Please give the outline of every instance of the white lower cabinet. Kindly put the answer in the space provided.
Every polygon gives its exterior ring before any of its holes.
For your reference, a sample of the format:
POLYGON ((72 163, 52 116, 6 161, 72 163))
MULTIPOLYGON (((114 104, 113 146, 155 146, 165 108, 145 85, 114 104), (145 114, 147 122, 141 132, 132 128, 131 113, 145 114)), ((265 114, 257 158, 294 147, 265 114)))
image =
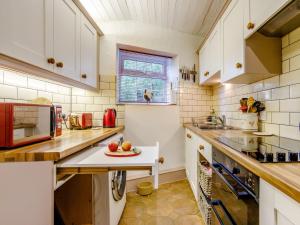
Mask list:
POLYGON ((185 136, 185 162, 186 172, 187 178, 190 184, 195 197, 198 202, 198 175, 197 171, 198 165, 198 150, 205 157, 207 161, 211 163, 212 161, 212 147, 211 145, 189 129, 186 129, 185 136))
POLYGON ((260 178, 260 199, 259 206, 260 210, 259 215, 260 213, 259 224, 262 225, 300 225, 300 204, 268 183, 264 180, 260 178))

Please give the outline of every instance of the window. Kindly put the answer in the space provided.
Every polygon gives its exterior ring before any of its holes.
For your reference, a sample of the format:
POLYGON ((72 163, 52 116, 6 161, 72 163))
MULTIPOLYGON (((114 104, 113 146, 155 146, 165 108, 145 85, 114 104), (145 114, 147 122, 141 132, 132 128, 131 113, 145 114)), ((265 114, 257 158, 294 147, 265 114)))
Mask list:
POLYGON ((119 57, 118 80, 118 99, 119 103, 148 103, 144 95, 145 91, 151 98, 150 103, 169 103, 169 84, 168 73, 171 61, 172 58, 137 52, 119 49, 119 57))

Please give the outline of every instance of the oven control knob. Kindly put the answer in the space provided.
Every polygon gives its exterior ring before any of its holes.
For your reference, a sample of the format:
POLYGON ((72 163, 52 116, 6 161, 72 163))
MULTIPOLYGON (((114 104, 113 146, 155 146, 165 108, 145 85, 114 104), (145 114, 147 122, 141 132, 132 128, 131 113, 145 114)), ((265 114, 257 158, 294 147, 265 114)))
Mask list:
POLYGON ((280 152, 278 152, 277 155, 277 161, 280 162, 285 162, 286 160, 286 153, 280 152))
POLYGON ((273 162, 273 153, 266 153, 266 162, 273 162))
POLYGON ((289 161, 293 162, 297 162, 298 160, 298 153, 292 152, 290 152, 289 155, 289 161))

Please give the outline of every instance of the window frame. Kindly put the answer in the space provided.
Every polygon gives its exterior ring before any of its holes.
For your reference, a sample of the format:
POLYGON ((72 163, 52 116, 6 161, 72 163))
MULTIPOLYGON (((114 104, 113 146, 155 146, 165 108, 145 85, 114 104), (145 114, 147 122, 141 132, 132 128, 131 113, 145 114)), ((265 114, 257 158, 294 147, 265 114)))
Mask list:
POLYGON ((170 60, 173 60, 173 57, 169 55, 163 56, 165 55, 158 54, 148 53, 144 51, 139 51, 127 49, 119 48, 117 50, 117 72, 118 70, 117 79, 117 87, 116 89, 117 103, 122 105, 126 104, 147 105, 173 105, 168 99, 168 89, 167 91, 169 81, 168 72, 170 64, 170 60), (128 76, 144 78, 160 79, 165 81, 166 101, 164 102, 150 102, 150 103, 138 101, 120 101, 120 80, 122 76, 128 76), (155 63, 163 65, 163 73, 150 72, 146 71, 146 72, 142 71, 126 69, 124 67, 124 61, 129 59, 138 62, 138 61, 148 63, 155 63))

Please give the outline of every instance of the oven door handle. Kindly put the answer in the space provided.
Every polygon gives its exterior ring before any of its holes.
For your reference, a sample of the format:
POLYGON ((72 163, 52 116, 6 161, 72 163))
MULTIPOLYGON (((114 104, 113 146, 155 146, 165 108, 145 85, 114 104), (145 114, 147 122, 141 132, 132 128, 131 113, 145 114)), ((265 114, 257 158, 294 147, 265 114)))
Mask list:
POLYGON ((220 206, 222 210, 223 211, 230 222, 231 225, 237 225, 233 218, 222 202, 223 201, 217 200, 215 200, 211 202, 211 206, 213 210, 213 211, 216 216, 218 220, 221 225, 225 225, 225 224, 222 220, 222 219, 217 210, 215 206, 220 206))
POLYGON ((213 163, 212 167, 216 174, 224 181, 227 186, 231 191, 238 199, 245 198, 249 197, 250 196, 254 197, 250 190, 237 178, 236 179, 235 175, 230 172, 226 167, 219 163, 213 163), (244 191, 239 192, 235 190, 233 186, 229 183, 222 173, 221 174, 218 170, 218 168, 221 168, 226 171, 227 174, 232 178, 242 187, 244 191))

